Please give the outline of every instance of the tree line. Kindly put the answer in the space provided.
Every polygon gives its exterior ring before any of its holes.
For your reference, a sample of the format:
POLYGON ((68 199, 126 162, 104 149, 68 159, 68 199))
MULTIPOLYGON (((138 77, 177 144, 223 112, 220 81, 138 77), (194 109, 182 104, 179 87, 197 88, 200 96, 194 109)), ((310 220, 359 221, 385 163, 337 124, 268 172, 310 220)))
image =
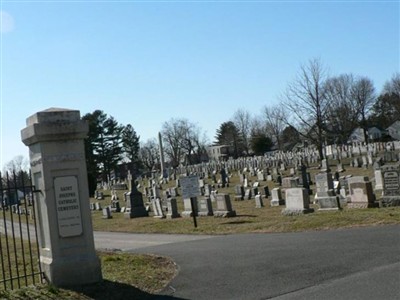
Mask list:
MULTIPOLYGON (((342 74, 335 76, 329 76, 325 67, 319 59, 313 59, 301 66, 296 78, 289 83, 278 99, 278 103, 274 105, 265 105, 261 110, 260 115, 252 116, 246 109, 240 108, 217 128, 213 144, 230 146, 229 156, 236 157, 250 155, 262 155, 269 150, 289 150, 296 142, 305 141, 316 146, 322 160, 324 156, 323 149, 325 143, 345 144, 354 129, 359 127, 364 129, 365 140, 368 140, 367 127, 378 126, 384 129, 400 119, 400 74, 396 73, 385 84, 381 93, 377 93, 372 80, 365 76, 358 76, 351 74, 342 74)), ((113 117, 100 110, 93 111, 81 117, 89 123, 89 132, 85 142, 88 176, 91 193, 96 187, 96 182, 100 180, 106 181, 112 178, 115 171, 122 162, 128 164, 131 172, 149 172, 160 167, 159 143, 155 137, 142 142, 131 124, 122 125, 113 117)), ((172 118, 162 124, 161 133, 166 161, 170 167, 176 167, 182 164, 196 164, 207 160, 207 147, 211 144, 201 127, 184 118, 172 118)), ((5 172, 15 164, 21 165, 21 157, 17 161, 6 163, 5 172)))
MULTIPOLYGON (((372 80, 367 77, 350 74, 342 74, 335 76, 328 76, 326 69, 319 60, 313 59, 301 66, 299 72, 293 81, 289 82, 284 92, 280 95, 278 104, 263 107, 261 115, 253 116, 245 109, 238 109, 230 119, 222 123, 216 131, 214 145, 230 145, 230 155, 234 157, 249 155, 261 155, 273 148, 277 150, 288 150, 295 143, 306 140, 317 147, 321 160, 324 156, 323 145, 332 143, 345 144, 356 127, 364 128, 365 139, 367 140, 367 127, 378 125, 384 129, 400 118, 400 74, 394 74, 392 78, 386 82, 381 93, 377 94, 372 80)), ((103 111, 96 111, 82 117, 89 122, 89 135, 86 141, 86 147, 89 173, 107 180, 112 170, 123 161, 132 163, 132 168, 148 171, 159 168, 160 159, 158 142, 155 138, 142 142, 131 125, 121 126, 113 117, 108 117, 103 111)), ((207 160, 207 147, 210 143, 201 127, 183 118, 173 118, 163 123, 161 130, 165 156, 170 167, 176 167, 181 164, 195 164, 207 160)))

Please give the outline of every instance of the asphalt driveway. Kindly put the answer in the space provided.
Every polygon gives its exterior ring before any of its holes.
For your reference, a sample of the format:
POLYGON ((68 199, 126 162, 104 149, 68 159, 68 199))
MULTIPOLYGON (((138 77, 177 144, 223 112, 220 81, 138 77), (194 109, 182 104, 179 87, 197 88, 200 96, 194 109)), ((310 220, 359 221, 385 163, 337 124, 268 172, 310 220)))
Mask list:
MULTIPOLYGON (((129 243, 119 239, 118 233, 114 244, 111 232, 107 245, 118 245, 122 250, 138 253, 153 253, 172 257, 179 267, 179 273, 161 294, 183 299, 350 299, 400 299, 400 226, 395 225, 297 233, 259 234, 242 234, 215 236, 140 235, 143 243, 138 242, 136 247, 133 236, 129 243), (150 244, 143 244, 148 238, 150 244)), ((95 233, 96 248, 102 248, 99 239, 99 233, 95 233)))

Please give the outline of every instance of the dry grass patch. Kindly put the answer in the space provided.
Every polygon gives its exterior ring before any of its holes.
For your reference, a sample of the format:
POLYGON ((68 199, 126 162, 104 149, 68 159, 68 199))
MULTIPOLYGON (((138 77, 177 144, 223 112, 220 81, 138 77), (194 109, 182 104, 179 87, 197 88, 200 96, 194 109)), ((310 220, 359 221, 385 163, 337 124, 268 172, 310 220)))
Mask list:
MULTIPOLYGON (((206 234, 224 234, 254 232, 283 232, 313 230, 320 230, 346 227, 400 223, 400 208, 358 209, 344 209, 340 211, 321 212, 317 211, 317 206, 311 206, 316 209, 315 213, 299 216, 284 216, 280 214, 283 207, 269 207, 269 199, 264 199, 264 208, 256 209, 254 200, 234 201, 234 186, 239 183, 239 177, 236 171, 231 174, 229 187, 218 189, 218 193, 230 194, 233 208, 237 212, 237 217, 227 219, 211 217, 197 217, 198 228, 194 228, 192 218, 181 218, 169 220, 149 217, 130 219, 125 219, 122 213, 113 213, 113 219, 102 219, 102 212, 92 212, 94 231, 110 231, 144 233, 206 234)), ((371 181, 374 175, 372 169, 354 168, 350 166, 350 159, 341 161, 345 170, 340 176, 350 175, 357 176, 368 176, 371 181)), ((319 170, 315 164, 308 169, 313 181, 319 170)), ((278 186, 275 182, 260 182, 261 187, 267 185, 270 190, 278 186)), ((106 199, 99 201, 103 206, 110 205, 110 195, 105 191, 106 199)), ((117 191, 121 206, 125 205, 123 195, 124 191, 117 191)), ((183 202, 181 197, 177 197, 179 212, 183 211, 183 202)), ((175 180, 163 185, 163 189, 175 186, 175 180)), ((250 185, 256 181, 257 177, 252 177, 247 173, 250 185)), ((336 169, 336 162, 329 161, 333 173, 336 169)), ((289 169, 283 173, 283 177, 289 176, 289 169)), ((147 186, 147 180, 141 181, 141 186, 147 186)), ((205 179, 205 182, 211 184, 211 179, 205 179)), ((315 191, 315 184, 310 187, 315 191)), ((375 194, 379 198, 381 194, 375 194)), ((313 199, 314 195, 309 198, 313 199)))
POLYGON ((255 208, 254 200, 239 201, 232 203, 237 213, 237 217, 232 218, 198 217, 197 222, 198 227, 194 229, 192 218, 164 219, 158 219, 150 217, 130 219, 124 219, 123 215, 114 213, 112 219, 104 220, 101 216, 101 212, 94 212, 93 217, 94 229, 100 231, 114 231, 119 232, 185 234, 225 234, 255 232, 288 232, 331 229, 337 228, 372 225, 371 226, 386 224, 400 224, 400 208, 352 209, 344 209, 340 211, 318 211, 316 206, 312 205, 316 210, 314 213, 297 216, 285 216, 281 214, 282 207, 264 207, 260 209, 255 208))
POLYGON ((142 255, 117 252, 98 252, 102 264, 103 282, 96 284, 63 289, 47 285, 30 286, 15 290, 0 290, 0 299, 7 299, 78 299, 76 300, 91 299, 106 300, 111 299, 115 300, 136 299, 151 299, 155 298, 155 294, 163 289, 173 278, 177 273, 177 267, 173 261, 167 257, 151 255, 142 255))

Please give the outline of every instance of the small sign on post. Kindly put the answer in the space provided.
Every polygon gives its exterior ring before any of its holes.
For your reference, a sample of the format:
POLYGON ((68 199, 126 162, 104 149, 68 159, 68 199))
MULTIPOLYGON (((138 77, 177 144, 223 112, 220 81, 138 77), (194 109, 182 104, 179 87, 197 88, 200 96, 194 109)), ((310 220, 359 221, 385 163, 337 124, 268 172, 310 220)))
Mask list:
POLYGON ((191 176, 182 177, 180 178, 180 182, 182 190, 182 195, 183 199, 190 198, 191 202, 191 206, 194 224, 194 227, 197 228, 196 213, 194 208, 194 204, 193 202, 195 201, 196 197, 200 195, 199 184, 199 177, 195 175, 189 175, 191 176))

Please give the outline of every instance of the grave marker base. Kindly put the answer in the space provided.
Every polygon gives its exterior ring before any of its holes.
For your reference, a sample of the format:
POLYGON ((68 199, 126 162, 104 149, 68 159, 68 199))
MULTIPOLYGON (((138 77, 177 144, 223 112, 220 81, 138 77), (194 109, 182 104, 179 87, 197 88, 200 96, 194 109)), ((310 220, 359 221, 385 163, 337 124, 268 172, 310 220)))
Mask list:
POLYGON ((346 206, 350 209, 355 209, 372 208, 377 208, 379 207, 379 203, 375 203, 359 202, 351 202, 346 206))
POLYGON ((271 207, 285 205, 285 201, 284 200, 280 200, 274 199, 270 201, 270 205, 271 207))
POLYGON ((226 218, 231 217, 235 217, 236 215, 236 211, 232 210, 234 211, 214 211, 214 216, 217 217, 222 217, 226 218))
POLYGON ((288 216, 300 215, 309 213, 313 213, 314 211, 314 209, 313 208, 309 208, 307 209, 284 209, 282 210, 282 214, 288 216))
POLYGON ((392 196, 383 196, 381 199, 383 208, 384 207, 387 207, 400 206, 400 197, 392 196))
POLYGON ((341 208, 341 207, 338 196, 330 196, 326 197, 319 197, 317 203, 318 201, 319 209, 317 210, 321 211, 330 210, 330 211, 335 210, 340 210, 341 208))

